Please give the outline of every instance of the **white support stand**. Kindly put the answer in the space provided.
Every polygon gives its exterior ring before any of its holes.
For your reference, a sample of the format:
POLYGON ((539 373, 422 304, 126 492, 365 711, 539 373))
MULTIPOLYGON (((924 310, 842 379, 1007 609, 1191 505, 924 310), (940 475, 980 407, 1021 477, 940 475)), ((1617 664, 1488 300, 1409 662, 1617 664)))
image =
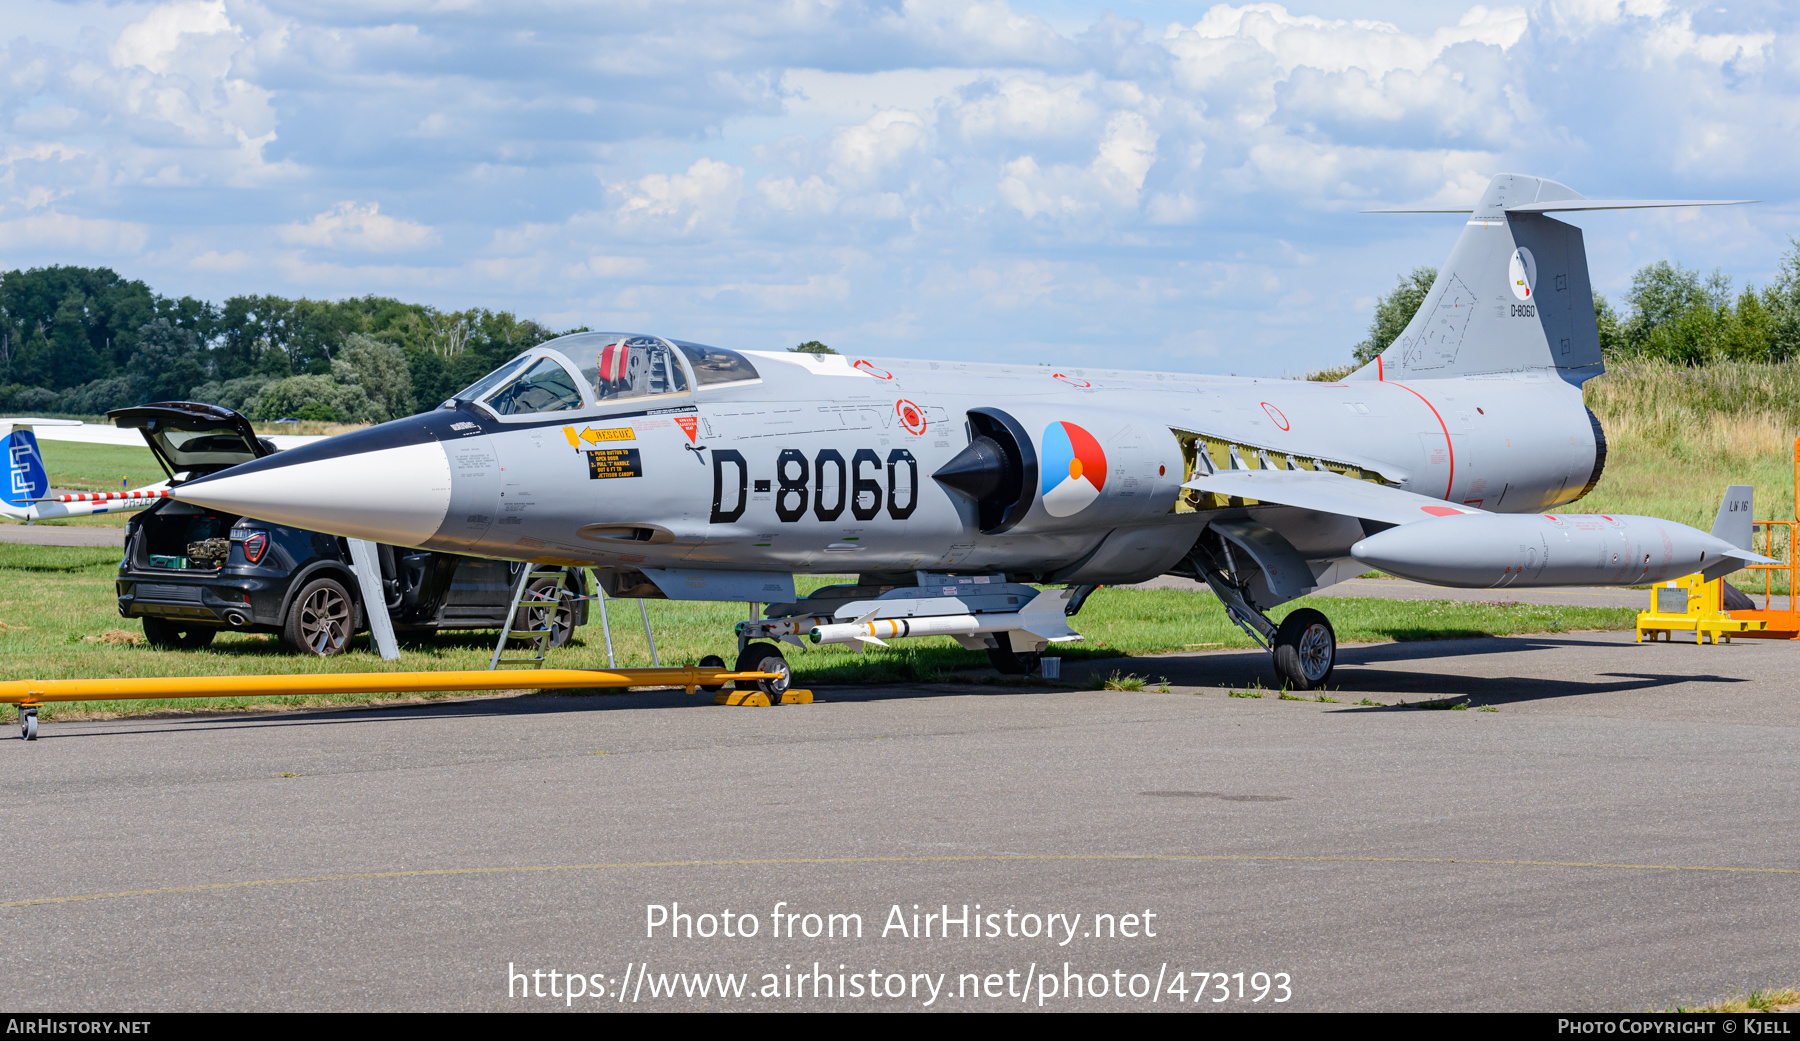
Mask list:
POLYGON ((654 666, 660 668, 660 661, 652 633, 647 611, 646 599, 640 598, 639 603, 644 630, 654 666))
POLYGON ((616 668, 616 660, 607 607, 607 597, 603 589, 596 582, 596 602, 600 610, 604 636, 608 655, 609 668, 616 668))
POLYGON ((400 656, 391 620, 387 610, 385 595, 374 542, 356 539, 347 539, 372 639, 380 657, 385 660, 397 660, 400 656))

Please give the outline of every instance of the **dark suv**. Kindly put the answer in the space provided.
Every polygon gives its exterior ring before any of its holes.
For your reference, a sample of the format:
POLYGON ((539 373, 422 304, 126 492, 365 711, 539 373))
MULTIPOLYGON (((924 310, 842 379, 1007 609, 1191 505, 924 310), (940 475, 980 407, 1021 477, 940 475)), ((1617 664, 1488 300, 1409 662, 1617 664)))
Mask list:
MULTIPOLYGON (((326 657, 342 652, 354 634, 368 626, 347 543, 341 537, 224 514, 165 498, 130 519, 116 586, 121 617, 140 618, 152 646, 195 648, 207 645, 220 630, 275 633, 293 650, 326 657)), ((414 638, 444 629, 493 629, 502 626, 523 564, 381 545, 377 546, 387 610, 397 633, 414 638)), ((246 419, 231 409, 196 402, 163 402, 109 412, 117 426, 139 428, 174 485, 277 451, 270 441, 257 437, 246 419)), ((530 587, 540 600, 563 597, 556 611, 551 646, 561 646, 586 619, 587 572, 546 568, 534 573, 530 587)), ((515 629, 542 628, 544 606, 515 621, 515 629)))

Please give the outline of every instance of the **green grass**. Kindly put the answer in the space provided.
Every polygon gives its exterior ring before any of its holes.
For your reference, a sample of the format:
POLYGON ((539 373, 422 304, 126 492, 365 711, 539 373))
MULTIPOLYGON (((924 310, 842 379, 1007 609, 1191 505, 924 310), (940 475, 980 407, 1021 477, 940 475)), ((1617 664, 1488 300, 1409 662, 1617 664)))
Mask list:
MULTIPOLYGON (((354 652, 329 660, 283 653, 272 636, 224 633, 203 651, 161 651, 130 641, 142 627, 117 617, 114 580, 119 554, 114 550, 0 544, 0 661, 7 662, 4 679, 451 670, 485 668, 492 649, 492 632, 445 633, 417 646, 403 646, 400 660, 388 664, 367 651, 366 637, 358 638, 354 652)), ((1327 612, 1345 643, 1628 628, 1634 619, 1633 610, 1446 602, 1310 598, 1274 612, 1277 619, 1303 603, 1327 612)), ((1230 648, 1253 647, 1210 594, 1177 590, 1104 590, 1095 593, 1074 623, 1087 641, 1056 648, 1067 663, 1182 650, 1197 644, 1230 648)), ((787 650, 799 682, 841 685, 899 682, 980 682, 988 667, 985 654, 964 650, 948 637, 914 640, 859 655, 839 645, 787 650)), ((648 607, 663 664, 690 664, 711 653, 730 660, 736 648, 731 626, 746 615, 743 604, 648 601, 648 607)), ((348 695, 314 699, 251 697, 204 702, 184 701, 87 703, 46 707, 44 718, 145 712, 174 707, 239 709, 253 705, 351 703, 393 699, 388 695, 348 695)), ((612 601, 614 647, 621 667, 651 664, 635 603, 612 601)), ((603 667, 607 661, 597 611, 568 647, 551 652, 552 667, 603 667)), ((1144 689, 1144 677, 1121 675, 1121 689, 1144 689)), ((800 581, 802 593, 827 581, 815 578, 800 581)))
MULTIPOLYGON (((1608 438, 1609 456, 1603 478, 1593 492, 1569 508, 1573 511, 1659 516, 1709 531, 1727 484, 1750 484, 1756 488, 1756 518, 1794 520, 1794 438, 1800 434, 1800 363, 1716 362, 1695 369, 1658 360, 1609 364, 1609 372, 1587 383, 1585 399, 1599 418, 1608 438)), ((1753 594, 1765 590, 1764 573, 1745 569, 1730 577, 1733 584, 1753 594)), ((1773 592, 1786 593, 1787 574, 1773 572, 1773 592)), ((1786 559, 1786 531, 1778 531, 1775 555, 1786 559)))
POLYGON ((81 491, 118 491, 121 477, 128 478, 132 488, 163 481, 167 476, 147 446, 132 447, 51 440, 39 437, 39 446, 53 487, 81 491))
POLYGON ((1800 990, 1782 987, 1736 994, 1732 996, 1706 1005, 1694 1006, 1679 1006, 1669 1011, 1689 1013, 1736 1013, 1793 1011, 1800 1006, 1800 990))

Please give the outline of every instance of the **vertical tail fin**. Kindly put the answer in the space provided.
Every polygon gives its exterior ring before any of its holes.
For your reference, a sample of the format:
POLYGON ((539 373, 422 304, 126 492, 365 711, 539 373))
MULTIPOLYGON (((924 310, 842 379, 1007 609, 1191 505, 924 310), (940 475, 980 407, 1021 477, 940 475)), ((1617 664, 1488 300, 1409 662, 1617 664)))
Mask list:
POLYGON ((1714 537, 1726 542, 1739 549, 1753 551, 1753 486, 1732 485, 1728 487, 1711 532, 1714 537))
POLYGON ((1591 200, 1555 181, 1505 173, 1494 177, 1473 210, 1403 209, 1376 212, 1469 212, 1466 228, 1410 324, 1376 360, 1348 378, 1355 379, 1438 378, 1533 370, 1553 372, 1577 386, 1603 369, 1582 231, 1547 216, 1550 212, 1737 204, 1752 200, 1591 200))
POLYGON ((49 492, 49 480, 35 436, 30 427, 14 425, 1 442, 5 450, 5 458, 8 469, 5 488, 0 494, 7 505, 28 509, 34 500, 44 497, 49 492))
POLYGON ((1493 178, 1420 308, 1402 334, 1359 377, 1381 379, 1434 378, 1527 370, 1551 370, 1577 384, 1603 370, 1582 231, 1537 212, 1515 211, 1514 206, 1582 198, 1564 185, 1540 178, 1503 174, 1493 178))

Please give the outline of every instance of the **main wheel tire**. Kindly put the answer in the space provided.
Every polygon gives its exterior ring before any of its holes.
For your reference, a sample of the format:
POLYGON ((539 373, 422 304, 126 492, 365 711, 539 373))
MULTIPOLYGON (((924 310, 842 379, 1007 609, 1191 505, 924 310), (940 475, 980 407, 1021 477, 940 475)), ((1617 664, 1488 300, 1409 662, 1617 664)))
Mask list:
POLYGON ((551 621, 550 647, 558 648, 566 645, 573 635, 575 616, 575 605, 572 594, 563 588, 561 575, 549 575, 532 581, 527 586, 527 599, 520 605, 524 617, 518 629, 535 630, 544 628, 545 616, 549 609, 548 602, 553 597, 557 602, 551 621))
MULTIPOLYGON (((719 655, 707 655, 698 661, 698 667, 722 669, 726 667, 724 660, 719 655)), ((699 689, 711 693, 716 693, 723 690, 723 684, 716 685, 700 685, 699 689)))
POLYGON ((142 620, 147 642, 153 647, 159 649, 201 649, 210 644, 218 632, 216 628, 195 625, 163 618, 146 617, 142 620))
POLYGON ((755 681, 756 687, 769 695, 772 703, 777 702, 780 696, 791 684, 791 668, 778 648, 774 645, 766 643, 750 643, 739 654, 736 663, 736 671, 779 672, 779 679, 755 681))
POLYGON ((1304 691, 1320 689, 1328 682, 1335 665, 1335 633, 1325 615, 1314 609, 1300 609, 1289 614, 1278 628, 1273 641, 1274 666, 1279 680, 1289 689, 1304 691))
POLYGON ((1008 675, 1027 675, 1036 672, 1041 655, 1037 652, 1020 652, 1013 649, 1007 633, 999 633, 996 638, 996 646, 988 649, 987 653, 992 667, 998 672, 1008 675))
POLYGON ((322 577, 309 581, 291 603, 282 631, 283 642, 290 650, 322 657, 336 656, 346 649, 354 633, 354 603, 345 587, 334 578, 322 577))

